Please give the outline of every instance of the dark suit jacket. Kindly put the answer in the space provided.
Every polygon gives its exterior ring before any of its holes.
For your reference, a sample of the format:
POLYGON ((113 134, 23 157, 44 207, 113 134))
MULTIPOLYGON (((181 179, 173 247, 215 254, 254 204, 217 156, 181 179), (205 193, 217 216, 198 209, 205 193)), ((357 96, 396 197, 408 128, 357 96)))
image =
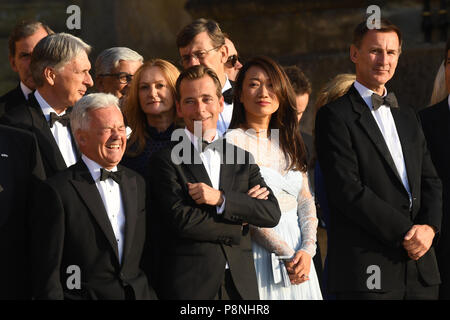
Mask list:
POLYGON ((443 185, 443 208, 442 231, 437 247, 438 262, 442 280, 441 291, 440 296, 450 300, 450 206, 450 113, 447 97, 443 101, 433 106, 424 109, 419 113, 421 120, 423 131, 425 135, 432 160, 443 185))
MULTIPOLYGON (((320 109, 316 119, 316 148, 321 168, 323 172, 330 211, 329 245, 328 251, 329 263, 329 287, 331 292, 368 291, 377 291, 384 292, 404 289, 405 267, 408 256, 402 245, 404 235, 415 224, 428 224, 440 230, 442 213, 441 184, 430 158, 423 133, 414 111, 408 107, 392 108, 391 110, 402 147, 412 198, 412 208, 410 212, 408 194, 401 181, 390 153, 376 122, 367 106, 353 85, 346 95, 320 109), (367 281, 372 272, 367 270, 370 265, 379 266, 381 274, 381 289, 370 290, 367 285, 367 281)), ((418 271, 426 284, 435 285, 440 284, 440 278, 434 248, 433 247, 416 263, 418 271)))
POLYGON ((122 264, 119 263, 118 250, 114 233, 98 190, 86 165, 81 161, 54 176, 41 185, 34 200, 35 207, 32 222, 32 250, 33 292, 36 299, 126 299, 126 286, 131 287, 136 299, 147 299, 155 297, 140 266, 145 238, 145 183, 142 177, 129 169, 119 165, 119 170, 123 170, 121 188, 121 192, 126 218, 125 239, 122 264), (77 265, 81 271, 81 289, 69 289, 66 283, 71 273, 66 273, 70 265, 77 265))
POLYGON ((0 99, 0 118, 6 113, 10 110, 19 105, 21 105, 26 104, 26 100, 24 95, 19 84, 17 87, 3 95, 0 99))
MULTIPOLYGON (((157 294, 161 299, 214 299, 224 278, 225 266, 228 261, 234 284, 243 299, 255 299, 259 298, 250 237, 248 226, 241 226, 244 222, 263 227, 274 227, 279 222, 280 212, 277 201, 271 192, 268 200, 258 200, 247 196, 247 190, 256 185, 266 186, 256 164, 250 164, 250 154, 243 150, 239 149, 245 156, 245 163, 236 165, 237 147, 227 143, 223 156, 230 155, 230 151, 234 152, 234 160, 221 165, 220 176, 220 189, 224 192, 226 200, 224 213, 218 216, 215 206, 197 205, 188 194, 187 182, 193 183, 202 182, 212 186, 207 173, 198 153, 192 145, 188 137, 183 135, 184 148, 180 153, 177 147, 163 149, 150 159, 149 191, 151 219, 153 226, 159 229, 157 246, 159 250, 159 259, 157 294), (170 155, 173 149, 175 154, 173 160, 170 155), (178 160, 180 164, 173 162, 178 160)), ((219 140, 215 144, 224 146, 225 140, 219 140)))
POLYGON ((29 250, 29 227, 28 223, 31 194, 36 183, 36 179, 44 179, 45 175, 34 136, 27 131, 0 125, 0 245, 0 254, 1 258, 0 269, 0 300, 9 299, 31 299, 29 250))
MULTIPOLYGON (((14 108, 9 110, 0 121, 1 123, 26 130, 32 132, 36 137, 41 154, 45 170, 46 176, 51 177, 56 173, 67 168, 66 164, 47 122, 41 108, 34 95, 35 94, 30 94, 27 104, 18 105, 14 108)), ((72 136, 72 142, 78 157, 79 155, 75 142, 72 136)))

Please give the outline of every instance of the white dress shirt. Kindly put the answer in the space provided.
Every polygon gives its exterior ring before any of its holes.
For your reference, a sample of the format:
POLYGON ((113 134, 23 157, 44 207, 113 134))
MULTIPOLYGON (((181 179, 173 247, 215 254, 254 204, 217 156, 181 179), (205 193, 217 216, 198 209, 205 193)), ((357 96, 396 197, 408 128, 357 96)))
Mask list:
MULTIPOLYGON (((121 195, 120 186, 113 179, 107 179, 103 181, 100 180, 101 172, 101 167, 100 165, 83 154, 82 159, 88 168, 102 199, 103 203, 116 238, 119 256, 119 261, 122 262, 125 234, 126 219, 123 202, 121 195)), ((110 171, 114 172, 117 171, 117 167, 115 167, 110 171)))
POLYGON ((24 95, 26 100, 28 101, 28 95, 33 91, 27 87, 22 81, 20 81, 20 85, 22 92, 24 95))
MULTIPOLYGON (((68 126, 64 126, 57 120, 50 129, 53 135, 61 153, 65 161, 67 167, 68 167, 76 163, 77 160, 73 145, 69 127, 68 126)), ((40 94, 37 89, 34 94, 41 108, 47 122, 48 124, 50 121, 50 113, 52 112, 56 113, 54 109, 48 104, 40 94)), ((67 112, 65 111, 57 115, 61 116, 67 112)))
MULTIPOLYGON (((224 135, 230 124, 232 116, 233 110, 233 103, 229 104, 225 102, 224 103, 224 107, 223 111, 219 114, 219 118, 217 124, 217 130, 220 134, 222 136, 224 135)), ((222 93, 233 87, 232 86, 227 76, 226 81, 222 89, 222 93)))
MULTIPOLYGON (((409 195, 410 205, 412 204, 412 198, 407 175, 406 167, 403 155, 401 143, 396 129, 396 125, 391 112, 391 108, 385 105, 381 105, 377 110, 374 111, 371 97, 374 92, 357 81, 354 82, 355 87, 369 108, 382 134, 398 172, 404 186, 409 195)), ((383 97, 387 96, 387 90, 385 87, 383 97)))
POLYGON ((448 98, 449 112, 450 110, 450 96, 449 94, 448 98))

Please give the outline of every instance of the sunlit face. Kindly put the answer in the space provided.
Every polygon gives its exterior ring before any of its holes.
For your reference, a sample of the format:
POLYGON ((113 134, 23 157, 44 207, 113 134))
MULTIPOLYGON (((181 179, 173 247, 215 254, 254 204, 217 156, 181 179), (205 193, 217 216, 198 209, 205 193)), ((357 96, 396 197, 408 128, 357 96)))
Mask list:
POLYGON ((400 48, 399 39, 396 32, 381 32, 374 30, 370 30, 364 35, 359 49, 353 45, 351 47, 351 58, 356 67, 356 79, 365 86, 373 91, 382 93, 385 84, 393 77, 398 61, 400 53, 400 48))
POLYGON ((445 75, 447 91, 450 95, 450 58, 448 53, 450 52, 450 49, 447 53, 447 56, 445 68, 445 75))
POLYGON ((148 115, 157 115, 171 110, 174 106, 174 98, 171 90, 168 85, 168 83, 163 73, 159 67, 153 66, 142 71, 140 77, 138 86, 139 94, 139 102, 143 112, 148 115))
POLYGON ((89 73, 91 66, 86 52, 83 51, 60 69, 53 70, 54 77, 50 80, 50 85, 53 86, 53 92, 57 98, 60 105, 68 106, 72 106, 80 99, 84 96, 88 88, 93 86, 93 82, 89 73))
MULTIPOLYGON (((233 67, 230 63, 231 62, 226 62, 225 65, 225 71, 227 75, 230 80, 235 81, 238 71, 242 68, 242 64, 238 59, 233 67)), ((225 45, 227 46, 228 50, 228 57, 234 56, 232 55, 238 56, 237 50, 236 49, 232 41, 227 38, 225 38, 225 45)))
POLYGON ((201 122, 202 136, 207 132, 215 132, 217 127, 217 122, 220 114, 223 110, 224 101, 222 96, 219 100, 217 93, 217 89, 213 79, 206 75, 206 76, 196 80, 182 80, 180 87, 180 102, 176 102, 178 115, 183 118, 187 128, 190 132, 195 133, 194 128, 194 122, 198 121, 201 122))
POLYGON ((30 65, 31 59, 31 55, 36 45, 40 40, 48 35, 46 30, 41 26, 35 33, 28 37, 21 39, 15 43, 15 54, 12 58, 10 55, 9 59, 12 69, 19 74, 20 80, 30 89, 35 89, 35 84, 31 74, 30 65))
POLYGON ((110 93, 114 95, 119 99, 128 94, 129 86, 130 82, 122 83, 119 75, 126 76, 133 76, 137 70, 142 64, 142 62, 138 61, 120 60, 118 66, 112 69, 109 75, 97 76, 96 81, 96 86, 99 92, 110 93))
POLYGON ((296 99, 297 115, 298 121, 299 123, 305 111, 308 104, 309 98, 309 94, 307 93, 303 93, 305 94, 298 95, 297 94, 296 99))
POLYGON ((277 111, 279 107, 279 101, 273 89, 272 81, 264 70, 258 66, 252 66, 247 71, 244 78, 240 100, 243 104, 245 109, 247 119, 264 118, 269 118, 270 120, 271 115, 277 111))
POLYGON ((179 48, 179 52, 182 59, 183 68, 187 69, 192 66, 201 64, 212 69, 216 72, 220 80, 224 73, 224 63, 226 62, 228 55, 228 50, 225 45, 215 49, 211 39, 206 31, 200 33, 185 47, 179 48), (198 59, 192 57, 192 54, 197 54, 198 59))
POLYGON ((89 111, 89 121, 87 130, 79 129, 76 133, 76 138, 80 148, 81 152, 104 168, 111 169, 117 165, 121 160, 126 148, 126 129, 121 111, 113 105, 109 107, 102 108, 89 111))

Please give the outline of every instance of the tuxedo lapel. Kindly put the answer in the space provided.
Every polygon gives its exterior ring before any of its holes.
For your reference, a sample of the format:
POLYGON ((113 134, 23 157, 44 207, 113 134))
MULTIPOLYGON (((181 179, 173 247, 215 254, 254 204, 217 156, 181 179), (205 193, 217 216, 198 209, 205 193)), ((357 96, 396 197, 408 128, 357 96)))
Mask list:
POLYGON ((95 219, 111 245, 118 260, 119 258, 117 243, 111 224, 99 192, 93 179, 88 169, 82 161, 78 161, 73 167, 74 173, 74 178, 71 182, 82 200, 84 202, 95 219))
POLYGON ((416 157, 417 153, 414 147, 414 141, 411 141, 407 133, 412 131, 410 130, 411 123, 408 122, 408 118, 403 115, 401 108, 391 108, 391 112, 394 120, 401 145, 402 149, 403 157, 405 163, 408 179, 408 183, 412 194, 417 194, 420 192, 416 189, 417 183, 415 177, 418 177, 416 173, 421 172, 421 168, 418 168, 417 161, 416 157))
POLYGON ((133 176, 129 176, 123 171, 122 178, 120 187, 125 213, 126 219, 125 242, 124 252, 123 257, 123 261, 122 265, 124 265, 128 254, 132 248, 133 241, 137 218, 137 208, 138 198, 137 196, 139 191, 137 189, 136 178, 133 176))
POLYGON ((237 150, 233 145, 227 144, 225 138, 221 142, 223 147, 221 155, 222 155, 222 162, 220 170, 220 189, 225 191, 233 189, 232 188, 235 176, 235 172, 238 154, 237 156, 237 150), (232 160, 230 164, 230 159, 227 158, 227 150, 228 148, 234 152, 232 160))
POLYGON ((349 97, 352 103, 354 111, 360 115, 359 120, 358 120, 361 126, 375 145, 377 149, 393 171, 395 175, 403 186, 402 180, 398 173, 397 169, 391 155, 387 145, 379 128, 370 110, 362 98, 359 94, 354 86, 352 86, 349 91, 349 97))
POLYGON ((39 146, 42 156, 46 158, 47 162, 51 165, 55 172, 65 169, 67 166, 53 135, 43 113, 41 108, 34 95, 35 94, 29 94, 29 103, 31 116, 35 134, 38 141, 39 146))
MULTIPOLYGON (((181 150, 180 155, 182 160, 182 164, 189 170, 196 180, 198 182, 202 182, 207 184, 212 187, 212 184, 202 161, 199 153, 195 148, 188 137, 184 133, 181 137, 183 140, 179 143, 183 143, 183 147, 181 150), (185 154, 186 151, 190 152, 190 156, 185 154)), ((194 183, 194 181, 191 182, 194 183)))

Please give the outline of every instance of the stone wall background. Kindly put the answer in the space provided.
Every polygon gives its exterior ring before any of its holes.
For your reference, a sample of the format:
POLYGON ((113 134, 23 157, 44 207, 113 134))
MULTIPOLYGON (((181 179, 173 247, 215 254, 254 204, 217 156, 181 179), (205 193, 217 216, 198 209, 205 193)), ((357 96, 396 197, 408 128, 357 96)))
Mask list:
MULTIPOLYGON (((404 37, 404 44, 396 74, 388 86, 395 92, 401 103, 410 105, 417 110, 428 104, 435 75, 442 60, 445 43, 438 41, 439 33, 435 30, 432 43, 425 43, 421 28, 422 0, 375 1, 353 0, 180 0, 70 0, 49 1, 39 0, 0 0, 0 96, 17 85, 17 78, 14 72, 10 69, 8 59, 7 38, 15 23, 21 18, 34 18, 45 21, 57 32, 69 32, 81 37, 94 48, 90 57, 92 65, 98 53, 106 48, 114 46, 127 46, 139 52, 146 58, 161 57, 177 64, 178 55, 175 43, 176 34, 186 24, 198 17, 208 17, 218 21, 223 31, 229 33, 243 59, 259 54, 271 56, 283 65, 297 64, 312 81, 313 91, 309 106, 302 122, 305 131, 311 131, 315 96, 321 87, 336 74, 355 71, 347 54, 354 26, 363 19, 367 5, 376 4, 380 6, 382 15, 400 26, 404 37), (81 30, 69 31, 66 27, 66 7, 76 3, 81 9, 81 30)), ((431 1, 435 21, 439 0, 431 1)))

